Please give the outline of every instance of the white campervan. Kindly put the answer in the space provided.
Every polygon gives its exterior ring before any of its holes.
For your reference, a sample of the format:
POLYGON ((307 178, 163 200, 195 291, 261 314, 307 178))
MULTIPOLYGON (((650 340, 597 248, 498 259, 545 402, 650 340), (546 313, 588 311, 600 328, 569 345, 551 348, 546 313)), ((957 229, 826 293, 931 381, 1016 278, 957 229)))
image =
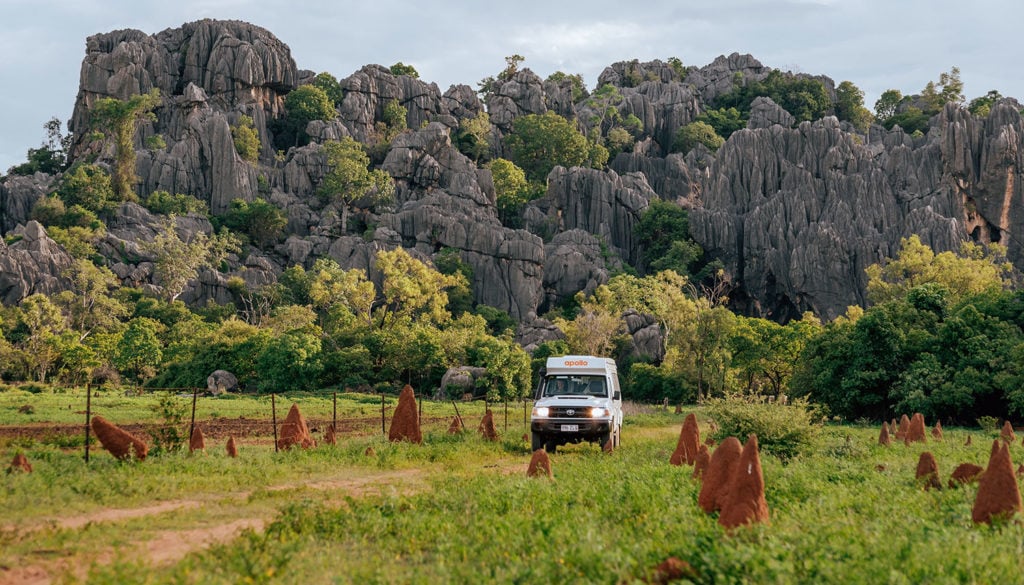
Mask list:
POLYGON ((615 360, 608 358, 573 355, 574 356, 549 357, 538 388, 531 418, 532 446, 534 450, 544 448, 551 453, 560 445, 585 441, 592 441, 602 446, 610 440, 614 448, 619 446, 622 421, 622 402, 615 360))

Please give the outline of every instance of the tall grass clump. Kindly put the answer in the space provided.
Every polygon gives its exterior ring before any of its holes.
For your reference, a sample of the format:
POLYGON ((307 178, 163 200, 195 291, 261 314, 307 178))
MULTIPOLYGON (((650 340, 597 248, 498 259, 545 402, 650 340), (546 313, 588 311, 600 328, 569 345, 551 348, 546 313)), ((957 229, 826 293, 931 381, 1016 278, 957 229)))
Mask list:
POLYGON ((791 399, 788 404, 766 401, 765 397, 754 395, 727 395, 726 397, 713 399, 706 403, 705 414, 717 423, 718 429, 712 436, 719 441, 729 436, 734 436, 744 441, 749 434, 757 434, 760 450, 774 455, 785 461, 805 451, 812 445, 820 430, 822 417, 818 410, 805 399, 791 399))

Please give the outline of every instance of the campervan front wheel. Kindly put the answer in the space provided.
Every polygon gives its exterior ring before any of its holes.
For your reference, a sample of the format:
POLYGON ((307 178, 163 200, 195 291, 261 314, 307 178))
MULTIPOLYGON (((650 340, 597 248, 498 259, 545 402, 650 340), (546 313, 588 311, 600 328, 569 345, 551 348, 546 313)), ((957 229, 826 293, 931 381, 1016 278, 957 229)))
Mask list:
POLYGON ((532 439, 531 443, 533 452, 544 448, 544 436, 536 432, 532 432, 531 435, 532 439))

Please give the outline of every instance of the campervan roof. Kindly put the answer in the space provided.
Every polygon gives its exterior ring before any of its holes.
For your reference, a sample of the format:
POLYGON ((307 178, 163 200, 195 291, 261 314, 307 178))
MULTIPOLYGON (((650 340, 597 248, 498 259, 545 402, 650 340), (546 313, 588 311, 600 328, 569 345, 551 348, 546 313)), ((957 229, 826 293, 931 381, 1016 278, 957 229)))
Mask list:
POLYGON ((610 370, 615 372, 615 363, 613 359, 590 356, 575 356, 548 357, 546 365, 546 374, 550 376, 554 375, 577 374, 605 374, 610 370))

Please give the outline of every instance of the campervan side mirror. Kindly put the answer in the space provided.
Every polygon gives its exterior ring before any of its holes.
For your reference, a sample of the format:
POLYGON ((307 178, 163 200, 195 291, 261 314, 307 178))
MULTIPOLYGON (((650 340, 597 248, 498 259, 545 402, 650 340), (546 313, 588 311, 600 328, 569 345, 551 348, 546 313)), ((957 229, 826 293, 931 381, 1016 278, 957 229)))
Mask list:
POLYGON ((616 390, 613 394, 613 400, 621 400, 621 391, 616 390))

